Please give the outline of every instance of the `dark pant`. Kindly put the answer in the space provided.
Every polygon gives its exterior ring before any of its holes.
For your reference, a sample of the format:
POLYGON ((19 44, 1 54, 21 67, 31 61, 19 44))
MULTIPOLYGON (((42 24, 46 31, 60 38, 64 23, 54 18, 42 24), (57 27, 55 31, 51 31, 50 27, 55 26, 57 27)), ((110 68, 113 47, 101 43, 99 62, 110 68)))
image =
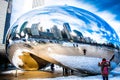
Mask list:
POLYGON ((103 76, 103 80, 108 80, 108 76, 103 76))

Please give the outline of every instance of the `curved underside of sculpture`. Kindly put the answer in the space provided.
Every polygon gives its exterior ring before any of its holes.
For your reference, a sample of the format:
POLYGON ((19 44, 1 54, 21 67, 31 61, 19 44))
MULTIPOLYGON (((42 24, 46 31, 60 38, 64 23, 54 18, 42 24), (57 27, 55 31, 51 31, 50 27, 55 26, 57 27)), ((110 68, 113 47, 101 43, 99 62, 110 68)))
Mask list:
MULTIPOLYGON (((33 43, 26 42, 22 43, 19 43, 13 44, 9 47, 8 48, 9 56, 8 56, 11 62, 18 68, 25 70, 36 70, 41 69, 47 66, 51 63, 52 63, 71 69, 77 71, 81 71, 93 74, 100 73, 100 67, 98 65, 98 61, 99 63, 102 59, 103 58, 107 58, 105 59, 110 60, 114 54, 114 49, 110 49, 106 47, 102 47, 102 48, 99 46, 90 45, 86 44, 76 44, 79 46, 66 46, 62 44, 52 43, 33 43), (86 52, 83 51, 86 50, 86 52)), ((119 64, 114 60, 118 60, 114 58, 112 62, 112 63, 119 64)), ((73 44, 75 44, 74 42, 73 44)))

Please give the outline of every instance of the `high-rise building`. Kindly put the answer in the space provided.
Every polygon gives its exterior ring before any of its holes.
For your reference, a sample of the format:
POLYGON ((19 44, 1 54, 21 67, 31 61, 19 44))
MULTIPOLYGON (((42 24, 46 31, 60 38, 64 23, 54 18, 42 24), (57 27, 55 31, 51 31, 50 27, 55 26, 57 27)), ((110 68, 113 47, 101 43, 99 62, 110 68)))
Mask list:
POLYGON ((44 27, 40 26, 38 27, 40 32, 43 32, 43 28, 44 27))
POLYGON ((32 7, 33 8, 34 8, 44 5, 44 0, 33 0, 32 7))
MULTIPOLYGON (((10 4, 9 6, 8 4, 10 0, 0 0, 0 44, 4 43, 3 42, 3 38, 5 37, 3 37, 5 29, 4 31, 5 27, 5 26, 6 18, 7 18, 6 14, 11 13, 9 12, 11 11, 6 9, 10 8, 10 4)), ((7 21, 9 21, 8 19, 7 21)))
POLYGON ((31 29, 31 34, 34 36, 39 36, 39 31, 38 27, 39 23, 35 23, 37 24, 32 24, 31 29))
POLYGON ((64 23, 63 26, 67 31, 71 32, 71 29, 69 23, 64 23))
POLYGON ((51 30, 51 31, 54 35, 54 37, 58 39, 62 39, 62 35, 60 31, 55 24, 51 30))
MULTIPOLYGON (((1 30, 0 34, 1 32, 0 37, 0 43, 4 43, 5 41, 5 37, 8 30, 11 24, 10 22, 12 15, 11 17, 12 12, 12 8, 14 7, 11 7, 15 5, 12 5, 13 0, 0 0, 1 5, 0 6, 0 28, 1 30)), ((31 11, 32 9, 33 8, 34 8, 44 5, 44 0, 33 0, 32 4, 31 2, 31 8, 32 6, 31 11)), ((18 7, 18 13, 20 9, 18 7)), ((15 17, 13 18, 17 18, 19 17, 15 17)), ((13 20, 18 20, 16 19, 15 19, 13 20)), ((21 6, 22 6, 22 5, 21 4, 21 6)), ((26 6, 27 6, 27 5, 26 4, 26 6)), ((16 9, 17 9, 17 8, 16 7, 16 9)), ((16 13, 17 15, 17 12, 16 13)), ((15 16, 15 15, 14 14, 14 16, 15 16)))
POLYGON ((72 32, 70 27, 69 23, 64 23, 63 25, 65 33, 66 33, 68 39, 72 39, 72 37, 70 33, 72 32))

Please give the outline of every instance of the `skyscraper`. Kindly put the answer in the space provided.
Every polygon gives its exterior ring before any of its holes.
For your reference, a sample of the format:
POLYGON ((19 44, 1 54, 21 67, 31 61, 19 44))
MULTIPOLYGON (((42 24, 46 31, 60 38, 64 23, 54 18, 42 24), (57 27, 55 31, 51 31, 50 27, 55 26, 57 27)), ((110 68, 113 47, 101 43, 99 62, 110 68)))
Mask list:
MULTIPOLYGON (((11 23, 10 23, 12 11, 12 4, 13 0, 0 0, 1 5, 0 6, 0 27, 1 31, 0 34, 1 32, 0 37, 0 43, 4 43, 6 34, 9 28, 11 23)), ((44 0, 33 0, 32 5, 31 3, 32 8, 34 8, 44 5, 44 0)), ((18 18, 17 16, 16 18, 18 18)), ((22 6, 22 5, 21 4, 21 6, 22 6)), ((18 7, 18 9, 19 9, 19 8, 18 7)), ((32 9, 31 8, 31 10, 32 10, 32 9)))
POLYGON ((33 8, 34 8, 44 5, 44 0, 33 0, 32 7, 33 8))
POLYGON ((66 33, 68 39, 72 39, 72 37, 70 33, 72 32, 70 27, 69 23, 64 23, 63 25, 65 33, 66 33))
POLYGON ((5 37, 8 30, 10 26, 10 21, 12 9, 12 0, 8 0, 8 5, 7 9, 6 18, 5 24, 4 31, 3 43, 4 43, 5 37))
POLYGON ((5 21, 7 12, 10 12, 8 11, 10 10, 7 11, 7 8, 11 6, 9 4, 8 6, 8 1, 6 0, 0 0, 0 4, 1 2, 0 7, 0 44, 2 44, 3 40, 4 31, 5 25, 5 21))
POLYGON ((37 24, 32 24, 31 28, 31 32, 33 36, 39 36, 39 31, 38 27, 39 23, 35 23, 37 24))
POLYGON ((55 24, 51 30, 54 35, 54 37, 58 39, 62 39, 62 35, 60 31, 57 27, 55 24))

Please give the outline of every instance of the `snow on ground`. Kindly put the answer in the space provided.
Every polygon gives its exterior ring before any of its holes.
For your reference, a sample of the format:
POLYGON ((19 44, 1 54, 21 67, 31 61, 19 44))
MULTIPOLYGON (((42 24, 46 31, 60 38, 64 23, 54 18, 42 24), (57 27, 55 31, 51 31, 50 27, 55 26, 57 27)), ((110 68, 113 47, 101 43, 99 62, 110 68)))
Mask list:
MULTIPOLYGON (((47 72, 43 73, 45 72, 36 72, 32 71, 34 72, 30 72, 28 71, 29 72, 24 71, 26 72, 19 70, 17 72, 19 73, 18 76, 17 80, 18 79, 22 78, 22 80, 102 80, 102 76, 101 75, 89 76, 84 76, 84 77, 79 74, 81 73, 75 73, 74 75, 64 76, 62 74, 62 67, 55 65, 55 73, 54 71, 53 75, 58 74, 57 76, 53 78, 54 77, 48 78, 48 74, 50 77, 49 70, 50 72, 50 66, 45 68, 46 69, 42 69, 49 72, 47 74, 47 72), (44 78, 42 77, 40 76, 44 76, 44 78), (20 75, 21 74, 23 75, 20 75)), ((110 75, 109 76, 109 80, 120 80, 120 66, 118 66, 115 70, 111 71, 110 75)), ((13 74, 13 80, 15 78, 15 80, 16 80, 16 77, 14 77, 14 76, 16 72, 16 71, 17 70, 9 70, 11 71, 6 71, 2 73, 5 74, 13 74)))
MULTIPOLYGON (((31 79, 33 78, 29 79, 27 80, 102 80, 102 76, 100 75, 90 76, 86 76, 84 77, 78 74, 79 75, 73 74, 75 75, 65 76, 58 77, 52 78, 41 78, 31 79)), ((111 72, 109 76, 109 80, 120 80, 120 67, 116 67, 118 68, 112 71, 111 72)), ((55 68, 55 72, 56 71, 62 72, 62 68, 57 66, 57 68, 55 68)), ((56 67, 56 66, 55 65, 55 67, 56 67)))
MULTIPOLYGON (((97 76, 83 77, 73 76, 63 77, 51 78, 39 79, 41 78, 37 79, 28 79, 31 80, 102 80, 102 77, 103 76, 99 75, 97 76)), ((110 75, 109 78, 109 80, 120 80, 120 76, 114 76, 110 75)))

